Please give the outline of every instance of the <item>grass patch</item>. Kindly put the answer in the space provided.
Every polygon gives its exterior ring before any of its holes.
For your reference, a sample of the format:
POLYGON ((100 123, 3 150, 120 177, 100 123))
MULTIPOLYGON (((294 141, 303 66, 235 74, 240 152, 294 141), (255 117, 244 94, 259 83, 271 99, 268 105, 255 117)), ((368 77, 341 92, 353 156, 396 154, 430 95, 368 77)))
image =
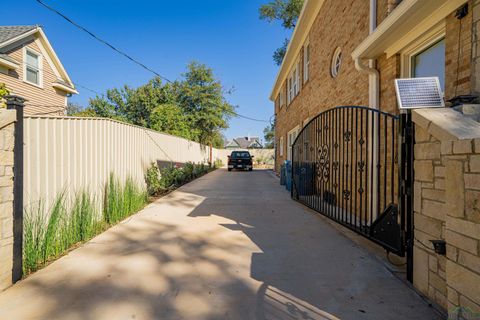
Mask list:
POLYGON ((79 192, 73 195, 72 199, 68 199, 65 190, 58 194, 50 208, 46 208, 43 200, 25 210, 24 225, 24 232, 23 273, 27 275, 37 270, 51 261, 61 256, 76 244, 86 241, 127 217, 143 208, 147 202, 147 192, 137 185, 132 179, 128 178, 122 185, 112 173, 109 178, 104 189, 101 203, 87 191, 79 192))
POLYGON ((112 173, 104 187, 102 196, 98 199, 87 190, 78 192, 69 198, 65 190, 58 194, 49 208, 45 207, 45 201, 41 201, 25 209, 24 224, 23 269, 24 276, 32 273, 61 256, 74 246, 90 239, 126 218, 142 209, 148 201, 148 196, 158 195, 171 190, 205 174, 217 168, 202 164, 187 163, 183 168, 169 167, 161 170, 155 165, 148 169, 145 177, 147 184, 146 190, 135 183, 134 179, 128 178, 123 184, 112 173))

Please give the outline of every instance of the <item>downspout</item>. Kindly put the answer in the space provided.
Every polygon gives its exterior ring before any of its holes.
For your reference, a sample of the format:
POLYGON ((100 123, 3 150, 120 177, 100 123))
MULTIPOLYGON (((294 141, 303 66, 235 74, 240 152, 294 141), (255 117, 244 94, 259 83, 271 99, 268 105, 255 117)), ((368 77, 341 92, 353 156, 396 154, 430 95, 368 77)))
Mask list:
MULTIPOLYGON (((355 66, 358 71, 365 73, 369 75, 369 108, 379 110, 380 92, 379 88, 380 86, 379 80, 380 76, 379 72, 376 68, 374 59, 369 59, 367 66, 360 57, 355 57, 355 66)), ((374 164, 378 164, 379 154, 378 156, 379 137, 375 133, 377 130, 376 125, 378 118, 378 114, 370 114, 372 118, 367 120, 373 124, 370 131, 368 134, 372 142, 369 147, 373 149, 372 152, 368 151, 369 163, 374 164)), ((370 0, 369 32, 370 35, 374 32, 377 26, 377 0, 370 0)), ((373 190, 378 190, 379 184, 379 175, 377 165, 374 165, 372 185, 373 190)), ((374 192, 370 196, 370 200, 374 209, 379 207, 378 192, 374 192)), ((379 211, 376 215, 380 215, 379 211)), ((370 224, 374 222, 371 220, 370 224)))
MULTIPOLYGON (((375 109, 379 109, 379 99, 380 101, 379 92, 379 71, 375 67, 375 61, 372 59, 368 60, 368 66, 364 64, 364 61, 358 56, 355 60, 355 66, 358 71, 365 73, 369 75, 369 107, 375 109)), ((372 34, 375 30, 377 26, 376 20, 377 18, 377 0, 370 0, 370 6, 369 29, 369 34, 372 34)))

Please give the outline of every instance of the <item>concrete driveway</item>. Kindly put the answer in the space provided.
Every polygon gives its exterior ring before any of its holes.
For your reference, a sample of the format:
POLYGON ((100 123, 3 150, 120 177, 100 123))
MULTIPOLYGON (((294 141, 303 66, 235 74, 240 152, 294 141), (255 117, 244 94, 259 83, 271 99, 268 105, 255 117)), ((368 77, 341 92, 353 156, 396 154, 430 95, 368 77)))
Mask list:
POLYGON ((317 215, 293 201, 269 171, 229 172, 222 168, 191 183, 150 205, 143 211, 104 233, 61 259, 0 294, 0 320, 55 319, 109 320, 126 319, 313 319, 439 319, 432 309, 406 285, 394 276, 376 259, 317 215))

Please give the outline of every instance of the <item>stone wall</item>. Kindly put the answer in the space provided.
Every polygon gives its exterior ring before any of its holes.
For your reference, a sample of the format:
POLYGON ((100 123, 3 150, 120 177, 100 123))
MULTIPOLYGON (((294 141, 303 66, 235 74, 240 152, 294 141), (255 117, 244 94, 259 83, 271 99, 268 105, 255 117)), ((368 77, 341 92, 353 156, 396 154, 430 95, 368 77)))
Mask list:
POLYGON ((471 319, 472 315, 480 313, 480 139, 480 124, 469 119, 450 109, 414 110, 413 117, 415 124, 415 147, 414 222, 414 286, 421 292, 449 312, 453 319, 471 319), (446 240, 446 255, 435 253, 431 240, 446 240))
POLYGON ((0 292, 12 284, 13 241, 13 168, 14 154, 13 150, 14 144, 14 125, 16 117, 16 111, 12 110, 0 109, 0 292))

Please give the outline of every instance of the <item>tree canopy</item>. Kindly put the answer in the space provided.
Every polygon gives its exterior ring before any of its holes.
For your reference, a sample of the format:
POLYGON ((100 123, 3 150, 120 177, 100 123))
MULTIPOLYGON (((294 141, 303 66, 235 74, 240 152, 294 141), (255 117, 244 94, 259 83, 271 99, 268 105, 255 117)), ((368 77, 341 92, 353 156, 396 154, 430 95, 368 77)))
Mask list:
POLYGON ((220 81, 215 78, 212 69, 203 64, 192 62, 188 66, 181 79, 171 83, 163 83, 161 79, 157 77, 152 79, 146 84, 136 88, 125 85, 121 88, 115 88, 107 90, 105 95, 97 96, 89 100, 89 107, 75 114, 79 116, 93 116, 110 118, 149 128, 170 134, 179 136, 205 144, 212 144, 216 147, 221 147, 223 143, 221 131, 228 128, 228 121, 234 114, 235 107, 226 101, 224 89, 220 81))
POLYGON ((263 131, 264 135, 265 145, 264 147, 268 149, 270 149, 274 148, 274 142, 275 128, 274 124, 270 124, 272 125, 267 125, 267 127, 265 127, 263 131))
MULTIPOLYGON (((269 22, 277 21, 281 21, 282 26, 286 29, 294 29, 303 6, 304 0, 273 0, 268 3, 261 6, 259 10, 260 19, 265 20, 269 22)), ((274 53, 273 58, 276 64, 279 65, 282 63, 289 41, 289 39, 285 39, 284 43, 280 48, 276 49, 274 53)))

